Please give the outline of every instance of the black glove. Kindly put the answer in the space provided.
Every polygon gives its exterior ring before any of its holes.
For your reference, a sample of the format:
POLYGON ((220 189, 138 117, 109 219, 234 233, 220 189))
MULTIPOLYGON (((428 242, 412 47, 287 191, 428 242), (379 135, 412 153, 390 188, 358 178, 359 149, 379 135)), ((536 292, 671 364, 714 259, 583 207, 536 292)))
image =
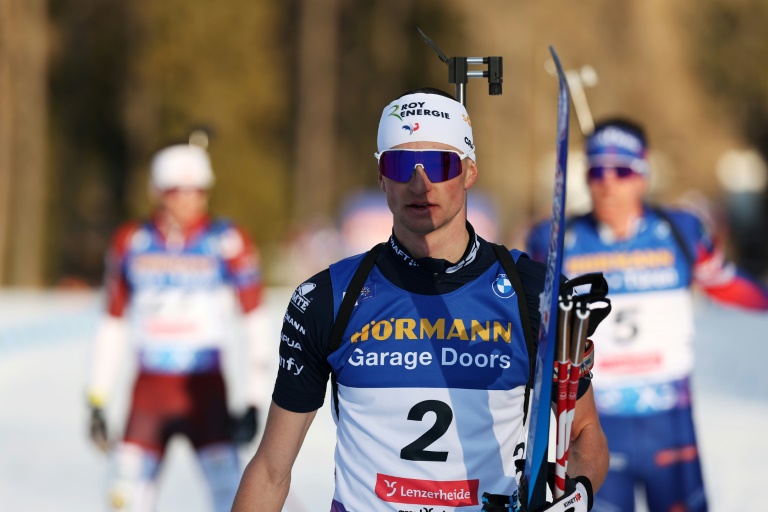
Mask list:
POLYGON ((249 406, 241 417, 232 417, 232 438, 234 443, 239 444, 246 444, 251 442, 256 436, 258 429, 258 409, 254 406, 249 406))
POLYGON ((566 475, 565 490, 565 494, 560 498, 552 503, 540 508, 538 512, 588 512, 593 507, 593 495, 591 483, 587 477, 583 476, 578 476, 572 479, 566 475))
MULTIPOLYGON (((560 498, 552 503, 548 503, 534 510, 530 510, 521 503, 517 504, 518 496, 527 496, 527 491, 524 481, 512 496, 495 495, 484 493, 482 499, 483 511, 495 512, 588 512, 593 507, 593 494, 591 482, 584 476, 578 476, 572 479, 566 475, 565 494, 560 498)), ((555 463, 548 463, 548 478, 550 489, 554 486, 555 463)), ((522 471, 525 463, 524 459, 515 460, 515 465, 518 471, 522 471)))
POLYGON ((107 428, 102 408, 92 406, 90 418, 89 433, 90 438, 97 448, 103 452, 109 451, 110 445, 107 433, 107 428))

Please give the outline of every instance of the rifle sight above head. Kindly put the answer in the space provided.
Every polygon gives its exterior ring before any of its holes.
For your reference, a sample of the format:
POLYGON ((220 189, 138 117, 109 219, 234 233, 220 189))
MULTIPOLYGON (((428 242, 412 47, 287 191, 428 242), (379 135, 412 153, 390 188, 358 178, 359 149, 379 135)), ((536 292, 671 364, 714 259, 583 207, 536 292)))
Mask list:
POLYGON ((502 56, 478 57, 447 57, 427 35, 417 27, 417 31, 425 41, 437 54, 442 61, 448 65, 449 74, 448 81, 456 86, 456 99, 466 106, 466 87, 469 78, 488 78, 489 95, 502 95, 503 71, 502 56), (469 70, 469 65, 482 65, 486 68, 482 70, 469 70))

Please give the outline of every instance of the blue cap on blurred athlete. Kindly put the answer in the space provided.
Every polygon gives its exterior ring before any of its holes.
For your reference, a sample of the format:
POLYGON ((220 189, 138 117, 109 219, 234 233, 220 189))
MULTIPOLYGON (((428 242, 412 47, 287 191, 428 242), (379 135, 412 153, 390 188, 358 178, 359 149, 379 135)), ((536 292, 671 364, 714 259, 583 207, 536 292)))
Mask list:
POLYGON ((632 169, 635 173, 647 176, 649 172, 647 160, 647 141, 643 129, 638 125, 628 120, 615 118, 597 123, 593 132, 586 138, 586 152, 588 168, 599 167, 627 168, 632 169))

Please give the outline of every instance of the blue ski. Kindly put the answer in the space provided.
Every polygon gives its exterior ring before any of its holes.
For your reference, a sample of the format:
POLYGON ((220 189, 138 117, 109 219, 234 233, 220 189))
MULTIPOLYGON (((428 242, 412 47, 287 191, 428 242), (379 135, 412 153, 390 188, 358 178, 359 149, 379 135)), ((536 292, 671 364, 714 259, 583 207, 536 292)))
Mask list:
POLYGON ((529 429, 526 447, 526 462, 522 478, 528 495, 520 498, 525 501, 528 510, 534 510, 546 503, 547 463, 547 450, 549 441, 551 392, 554 361, 554 351, 559 290, 562 262, 564 227, 564 215, 566 196, 566 176, 568 145, 570 95, 564 73, 557 55, 550 45, 550 52, 557 68, 559 83, 557 130, 557 165, 556 165, 546 273, 544 290, 540 296, 540 303, 539 307, 541 318, 538 335, 538 347, 533 391, 529 421, 529 429))

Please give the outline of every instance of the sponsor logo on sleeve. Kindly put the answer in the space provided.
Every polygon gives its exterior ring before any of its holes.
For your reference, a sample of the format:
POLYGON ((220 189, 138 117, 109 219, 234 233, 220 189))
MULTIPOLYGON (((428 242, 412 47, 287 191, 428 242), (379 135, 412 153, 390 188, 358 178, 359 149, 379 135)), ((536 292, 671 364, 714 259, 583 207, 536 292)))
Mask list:
POLYGON ((302 334, 306 334, 306 331, 303 325, 291 317, 287 311, 284 316, 284 323, 291 325, 297 331, 302 334))
POLYGON ((291 304, 304 314, 309 306, 312 299, 306 296, 313 291, 317 286, 313 283, 305 282, 296 289, 291 299, 291 304))
POLYGON ((291 373, 295 376, 297 376, 301 373, 304 368, 304 365, 300 363, 295 359, 293 357, 286 359, 281 356, 279 359, 279 364, 280 368, 285 370, 291 373))
POLYGON ((300 351, 303 351, 299 342, 294 340, 282 333, 281 334, 281 341, 285 343, 290 347, 296 349, 300 351))

